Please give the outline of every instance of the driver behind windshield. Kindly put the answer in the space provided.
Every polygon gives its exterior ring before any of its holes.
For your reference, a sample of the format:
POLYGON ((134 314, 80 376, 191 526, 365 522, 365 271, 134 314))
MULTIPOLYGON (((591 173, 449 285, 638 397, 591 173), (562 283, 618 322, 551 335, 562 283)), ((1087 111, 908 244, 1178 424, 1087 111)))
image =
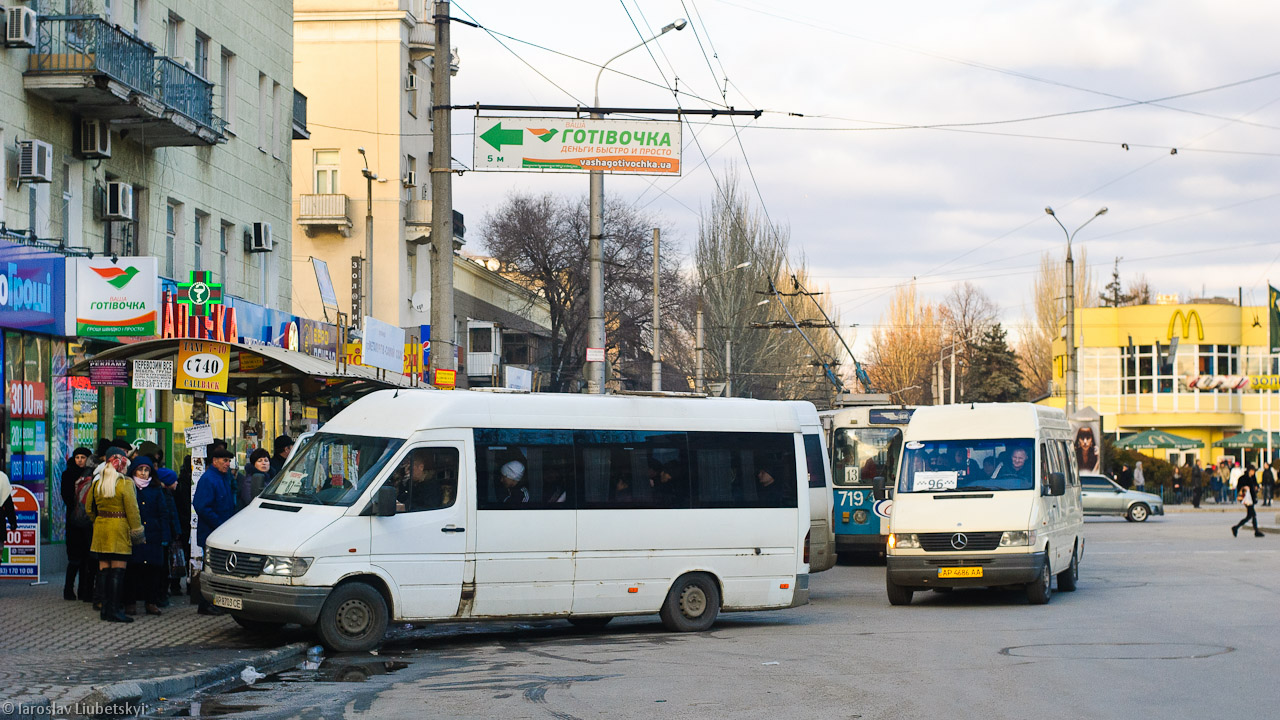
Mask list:
POLYGON ((1032 480, 1031 467, 1028 463, 1028 452, 1023 448, 1016 448, 1008 455, 1008 460, 998 464, 995 472, 992 477, 996 479, 1014 479, 1022 481, 1028 481, 1032 480))

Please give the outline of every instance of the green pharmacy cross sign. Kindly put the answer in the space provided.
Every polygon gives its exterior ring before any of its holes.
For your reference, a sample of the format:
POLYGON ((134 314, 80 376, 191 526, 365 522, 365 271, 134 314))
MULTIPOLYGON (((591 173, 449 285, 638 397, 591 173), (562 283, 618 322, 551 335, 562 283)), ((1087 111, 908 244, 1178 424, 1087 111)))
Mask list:
POLYGON ((221 283, 213 283, 211 271, 191 271, 189 283, 179 283, 176 301, 189 306, 189 311, 192 316, 202 317, 209 314, 209 305, 223 305, 223 287, 221 283))

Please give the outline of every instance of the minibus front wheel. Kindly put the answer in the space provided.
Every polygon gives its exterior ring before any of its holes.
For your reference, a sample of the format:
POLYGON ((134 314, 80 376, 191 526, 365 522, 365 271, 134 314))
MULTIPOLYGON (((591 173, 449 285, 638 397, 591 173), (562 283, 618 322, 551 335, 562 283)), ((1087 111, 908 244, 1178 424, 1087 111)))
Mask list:
POLYGON ((375 648, 384 636, 388 623, 387 604, 380 592, 366 583, 355 581, 342 584, 335 588, 325 602, 316 625, 316 630, 325 646, 337 652, 363 652, 375 648))

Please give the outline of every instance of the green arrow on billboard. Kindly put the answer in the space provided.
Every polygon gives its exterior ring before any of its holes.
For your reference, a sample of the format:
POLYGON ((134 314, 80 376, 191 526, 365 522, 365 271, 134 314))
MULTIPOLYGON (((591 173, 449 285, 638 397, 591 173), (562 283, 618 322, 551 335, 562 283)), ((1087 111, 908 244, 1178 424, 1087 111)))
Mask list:
POLYGON ((501 150, 502 145, 522 145, 523 131, 519 129, 504 130, 499 122, 481 135, 481 139, 488 143, 497 150, 501 150))

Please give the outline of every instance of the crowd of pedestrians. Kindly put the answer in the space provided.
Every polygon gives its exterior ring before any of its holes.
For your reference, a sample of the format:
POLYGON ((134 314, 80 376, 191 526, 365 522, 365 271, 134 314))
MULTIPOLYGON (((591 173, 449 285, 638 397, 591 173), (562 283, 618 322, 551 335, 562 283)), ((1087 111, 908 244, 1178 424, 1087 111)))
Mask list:
MULTIPOLYGON (((292 450, 293 440, 285 434, 275 440, 273 456, 263 449, 254 450, 243 473, 232 469, 233 454, 221 439, 208 448, 208 467, 197 482, 193 484, 191 457, 184 458, 180 472, 167 467, 163 450, 155 442, 145 441, 133 446, 122 440, 100 440, 96 449, 75 448, 60 479, 60 492, 66 509, 67 563, 63 599, 92 602, 103 621, 129 623, 140 613, 160 616, 171 603, 170 597, 183 594, 181 582, 188 574, 188 555, 193 513, 196 519, 196 542, 203 548, 210 533, 251 501, 281 469, 292 450)), ((189 580, 187 589, 203 614, 220 615, 222 611, 206 603, 189 580)), ((8 497, 7 487, 0 487, 0 498, 8 497)), ((7 519, 0 507, 0 526, 7 519)))

